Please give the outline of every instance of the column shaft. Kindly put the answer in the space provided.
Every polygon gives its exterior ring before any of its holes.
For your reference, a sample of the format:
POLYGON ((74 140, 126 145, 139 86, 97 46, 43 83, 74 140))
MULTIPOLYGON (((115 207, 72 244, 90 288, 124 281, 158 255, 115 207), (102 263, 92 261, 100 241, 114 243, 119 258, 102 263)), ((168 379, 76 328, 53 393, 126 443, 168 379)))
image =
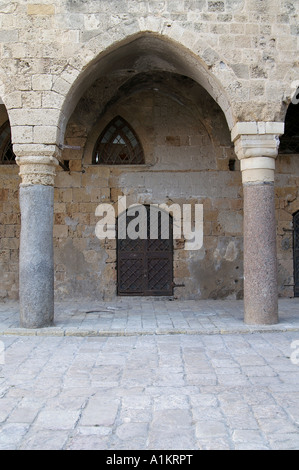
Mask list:
POLYGON ((244 184, 243 188, 244 192, 244 302, 245 314, 244 321, 249 324, 274 324, 278 322, 278 299, 277 276, 276 230, 274 194, 274 183, 262 183, 260 184, 244 184))
POLYGON ((33 185, 20 188, 21 227, 19 272, 20 280, 20 316, 21 326, 27 328, 36 328, 49 326, 53 323, 54 313, 54 280, 53 257, 53 218, 54 190, 52 186, 33 185))
POLYGON ((244 202, 244 308, 245 312, 244 321, 250 324, 274 324, 278 322, 278 292, 277 269, 276 234, 275 204, 274 198, 275 162, 278 153, 279 137, 284 131, 284 123, 278 122, 238 122, 232 130, 232 140, 235 145, 235 151, 241 162, 244 202))

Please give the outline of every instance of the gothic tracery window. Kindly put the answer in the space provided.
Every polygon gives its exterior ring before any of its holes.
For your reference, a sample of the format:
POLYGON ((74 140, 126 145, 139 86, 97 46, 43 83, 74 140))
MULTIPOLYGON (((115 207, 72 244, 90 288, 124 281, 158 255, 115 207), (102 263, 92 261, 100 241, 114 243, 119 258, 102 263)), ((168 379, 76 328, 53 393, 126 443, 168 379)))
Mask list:
POLYGON ((6 121, 0 128, 0 164, 14 164, 15 162, 15 155, 13 152, 12 144, 11 139, 11 132, 10 128, 9 121, 6 121))
POLYGON ((114 165, 135 164, 144 164, 144 153, 140 142, 136 134, 129 124, 121 117, 118 116, 109 123, 101 134, 96 144, 93 159, 93 164, 110 164, 114 165))

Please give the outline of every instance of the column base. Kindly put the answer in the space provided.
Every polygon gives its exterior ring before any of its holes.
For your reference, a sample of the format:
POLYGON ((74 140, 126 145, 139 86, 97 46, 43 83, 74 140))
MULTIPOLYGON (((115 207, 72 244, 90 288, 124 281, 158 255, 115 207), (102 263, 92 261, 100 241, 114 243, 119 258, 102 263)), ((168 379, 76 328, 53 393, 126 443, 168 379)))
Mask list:
POLYGON ((246 306, 247 302, 244 298, 245 305, 244 318, 244 323, 248 325, 261 325, 259 326, 268 325, 274 325, 279 323, 278 310, 278 308, 276 312, 271 309, 270 313, 268 307, 263 310, 259 310, 254 308, 247 308, 246 306))

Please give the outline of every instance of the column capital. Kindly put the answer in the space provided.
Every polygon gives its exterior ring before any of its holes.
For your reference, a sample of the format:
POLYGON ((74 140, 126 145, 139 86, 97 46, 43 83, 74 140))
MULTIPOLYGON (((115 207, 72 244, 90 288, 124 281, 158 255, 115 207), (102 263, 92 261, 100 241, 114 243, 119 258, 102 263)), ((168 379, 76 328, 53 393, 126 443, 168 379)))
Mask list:
POLYGON ((284 122, 238 122, 233 128, 231 132, 231 138, 235 145, 235 150, 238 157, 241 160, 245 158, 266 156, 276 158, 278 152, 279 142, 279 136, 284 133, 284 122))
POLYGON ((231 134, 235 147, 235 152, 239 160, 241 160, 241 167, 243 183, 274 182, 275 160, 278 154, 279 142, 279 136, 284 133, 284 123, 280 122, 239 122, 234 127, 231 134))
POLYGON ((16 156, 16 162, 20 168, 19 174, 22 179, 20 186, 42 185, 47 186, 54 186, 55 177, 56 175, 55 168, 59 163, 56 157, 52 156, 24 156, 20 157, 16 156))
POLYGON ((30 145, 20 144, 18 145, 14 144, 14 152, 16 156, 16 162, 20 168, 19 174, 22 179, 21 186, 41 185, 48 186, 54 186, 54 182, 56 174, 55 168, 59 163, 58 159, 60 155, 60 150, 54 145, 30 145))

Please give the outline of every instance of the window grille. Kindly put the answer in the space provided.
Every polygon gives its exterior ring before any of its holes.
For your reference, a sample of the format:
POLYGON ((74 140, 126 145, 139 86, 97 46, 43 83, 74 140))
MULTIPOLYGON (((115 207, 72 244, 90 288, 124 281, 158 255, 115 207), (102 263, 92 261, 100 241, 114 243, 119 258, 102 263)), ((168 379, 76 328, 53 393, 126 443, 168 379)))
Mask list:
POLYGON ((15 162, 15 155, 13 152, 12 144, 11 139, 11 132, 9 122, 8 120, 0 129, 0 164, 14 164, 15 162))
POLYGON ((140 142, 136 134, 129 124, 124 119, 118 116, 111 121, 101 134, 96 144, 93 159, 93 164, 110 164, 114 165, 135 164, 144 164, 144 153, 140 142))

